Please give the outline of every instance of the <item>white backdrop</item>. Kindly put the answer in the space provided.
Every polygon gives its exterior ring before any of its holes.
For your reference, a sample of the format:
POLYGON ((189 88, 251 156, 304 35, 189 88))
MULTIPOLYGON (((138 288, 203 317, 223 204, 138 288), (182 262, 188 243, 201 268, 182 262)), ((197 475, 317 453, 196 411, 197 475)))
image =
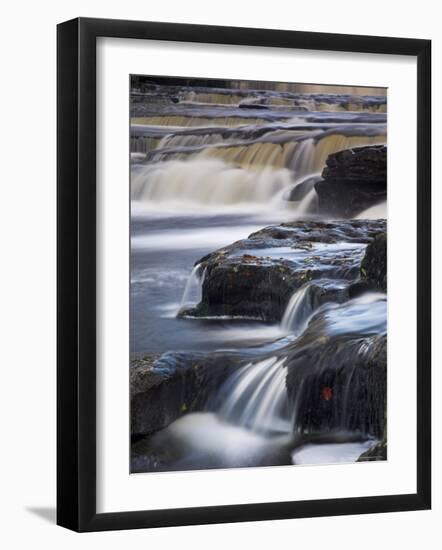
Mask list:
MULTIPOLYGON (((398 12, 398 3, 373 0, 361 10, 350 0, 316 0, 312 3, 285 1, 254 5, 244 0, 226 0, 221 4, 192 0, 181 2, 171 0, 166 4, 132 2, 68 0, 58 4, 42 0, 37 3, 26 1, 7 5, 3 11, 2 42, 1 126, 2 144, 0 217, 2 246, 1 292, 2 334, 1 358, 2 380, 0 401, 2 425, 1 483, 2 543, 7 539, 7 548, 21 548, 27 545, 44 544, 45 548, 74 548, 80 544, 87 549, 103 543, 109 549, 138 543, 164 548, 220 548, 245 545, 260 548, 279 545, 337 548, 372 548, 375 543, 411 549, 438 539, 442 508, 440 495, 441 477, 438 467, 434 469, 434 511, 426 512, 285 521, 98 534, 76 535, 53 525, 55 497, 55 61, 55 23, 80 15, 86 16, 277 28, 317 31, 433 38, 434 98, 442 95, 441 63, 442 47, 436 1, 424 0, 418 3, 404 0, 398 12)), ((434 368, 434 465, 442 464, 440 419, 442 410, 438 395, 442 382, 440 370, 434 368)), ((434 131, 433 152, 442 149, 440 102, 435 102, 433 109, 434 131)), ((434 335, 441 334, 441 292, 439 286, 434 288, 434 335)), ((435 155, 433 182, 442 181, 440 155, 435 155)), ((440 214, 441 186, 434 186, 433 210, 440 214)), ((434 366, 441 363, 440 335, 435 345, 434 366)), ((434 271, 440 275, 441 254, 434 256, 434 271)), ((435 221, 434 242, 441 232, 441 221, 435 221)))

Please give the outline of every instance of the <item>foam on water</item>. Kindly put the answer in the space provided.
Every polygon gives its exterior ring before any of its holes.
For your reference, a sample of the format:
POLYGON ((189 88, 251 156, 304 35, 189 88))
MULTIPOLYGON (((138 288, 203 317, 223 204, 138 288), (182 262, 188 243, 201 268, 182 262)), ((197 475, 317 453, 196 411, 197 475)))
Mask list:
POLYGON ((292 459, 294 464, 299 465, 329 464, 344 463, 351 463, 356 461, 360 455, 377 443, 373 440, 366 440, 368 441, 344 443, 322 444, 308 444, 296 450, 292 453, 292 459))
MULTIPOLYGON (((178 455, 175 459, 181 469, 191 469, 205 467, 227 468, 236 467, 254 466, 267 460, 269 465, 274 463, 274 458, 278 453, 280 448, 286 447, 290 438, 286 436, 278 436, 270 439, 262 435, 224 421, 214 413, 191 413, 174 422, 167 428, 158 434, 154 442, 158 448, 171 447, 179 450, 178 455)), ((285 451, 287 464, 290 458, 288 450, 285 451)), ((176 469, 172 463, 170 469, 176 469)))

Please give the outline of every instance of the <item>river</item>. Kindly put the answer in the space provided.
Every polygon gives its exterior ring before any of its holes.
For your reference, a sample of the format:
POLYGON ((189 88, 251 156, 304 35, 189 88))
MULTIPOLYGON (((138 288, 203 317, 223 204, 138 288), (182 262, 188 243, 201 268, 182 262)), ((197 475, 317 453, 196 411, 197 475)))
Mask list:
MULTIPOLYGON (((317 197, 313 186, 331 153, 358 146, 386 143, 386 97, 337 94, 299 94, 274 90, 254 91, 153 85, 145 89, 133 89, 131 123, 131 253, 130 346, 132 360, 184 352, 193 354, 234 353, 257 356, 219 384, 219 390, 203 409, 190 412, 155 434, 137 440, 134 471, 140 471, 353 461, 376 441, 373 434, 348 429, 345 440, 293 445, 293 411, 287 414, 286 352, 274 352, 293 345, 317 312, 329 322, 326 334, 348 335, 354 325, 360 337, 386 334, 385 294, 356 302, 349 300, 337 308, 334 297, 329 303, 315 304, 309 284, 287 297, 283 316, 271 320, 250 315, 190 314, 201 301, 205 272, 197 263, 206 256, 264 228, 298 220, 316 222, 327 218, 317 212, 317 197), (172 459, 158 459, 168 448, 180 447, 172 459)), ((248 255, 256 262, 288 261, 295 271, 308 262, 317 274, 315 285, 338 294, 359 278, 359 269, 368 242, 345 239, 336 243, 316 243, 308 250, 270 245, 229 251, 229 259, 234 262, 248 255)), ((385 218, 385 205, 377 205, 356 218, 385 218)))

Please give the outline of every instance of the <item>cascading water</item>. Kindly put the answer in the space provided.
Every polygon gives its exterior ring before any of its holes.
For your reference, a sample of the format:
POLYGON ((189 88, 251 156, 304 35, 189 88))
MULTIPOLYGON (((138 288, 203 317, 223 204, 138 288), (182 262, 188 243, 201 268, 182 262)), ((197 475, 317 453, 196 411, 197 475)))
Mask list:
POLYGON ((189 114, 188 115, 184 114, 178 115, 167 115, 140 117, 133 117, 131 123, 143 125, 161 125, 174 126, 182 128, 191 127, 199 128, 204 127, 216 126, 235 127, 248 124, 254 124, 256 125, 265 123, 265 119, 257 117, 225 116, 221 116, 210 118, 207 117, 189 114))
POLYGON ((383 202, 379 204, 371 207, 365 210, 358 215, 355 219, 378 219, 387 217, 387 202, 383 202))
POLYGON ((295 334, 300 334, 304 329, 313 311, 313 308, 311 294, 311 284, 306 284, 295 292, 289 301, 282 319, 281 322, 281 328, 286 331, 289 331, 295 334))
MULTIPOLYGON (((289 168, 299 177, 304 176, 310 173, 321 172, 327 158, 331 154, 341 150, 364 145, 385 144, 385 127, 376 129, 369 126, 357 129, 350 127, 346 130, 336 131, 308 131, 296 132, 289 130, 282 132, 268 133, 263 138, 252 140, 246 139, 230 143, 223 140, 219 144, 211 143, 211 138, 208 143, 193 147, 181 145, 174 148, 155 149, 149 156, 150 162, 157 162, 169 160, 181 160, 214 158, 221 159, 232 165, 239 165, 246 168, 254 167, 259 168, 267 167, 282 168, 289 168), (305 139, 309 134, 314 137, 305 139)), ((189 140, 189 136, 179 138, 181 143, 189 140)))
MULTIPOLYGON (((259 361, 251 362, 231 375, 221 388, 217 397, 217 414, 223 419, 235 425, 241 426, 258 433, 270 434, 310 431, 309 427, 305 425, 305 419, 298 419, 301 408, 305 408, 305 398, 317 390, 319 396, 324 379, 327 362, 323 366, 312 363, 309 375, 301 376, 296 386, 290 414, 288 405, 286 356, 272 356, 259 361)), ((296 337, 301 335, 306 329, 309 319, 318 319, 325 339, 332 335, 350 335, 355 333, 361 336, 380 335, 385 334, 386 303, 384 293, 369 293, 342 304, 326 303, 314 313, 310 295, 311 285, 307 284, 295 292, 286 309, 281 326, 296 337)), ((335 411, 334 430, 353 430, 355 400, 364 386, 366 373, 353 366, 347 375, 340 381, 339 398, 340 407, 335 411)), ((356 340, 356 344, 350 348, 346 360, 351 362, 371 350, 356 340)))
POLYGON ((270 168, 259 172, 231 166, 218 159, 202 159, 185 161, 170 161, 146 166, 133 175, 131 189, 132 200, 154 203, 195 203, 205 205, 234 205, 252 203, 266 203, 282 190, 294 185, 293 177, 288 169, 275 170, 270 168))
POLYGON ((314 212, 317 204, 317 193, 313 187, 307 194, 300 202, 297 210, 299 214, 308 214, 314 212))
MULTIPOLYGON (((313 97, 281 97, 272 93, 267 98, 271 105, 280 100, 285 104, 289 98, 294 107, 303 102, 315 111, 321 102, 329 106, 340 104, 337 124, 315 113, 314 123, 309 122, 312 117, 311 112, 299 111, 296 117, 291 110, 263 110, 255 117, 256 110, 236 107, 246 98, 223 90, 212 93, 208 90, 200 93, 193 90, 177 90, 178 97, 195 101, 204 97, 206 106, 180 104, 164 108, 154 115, 131 118, 134 130, 132 152, 146 153, 149 163, 134 170, 131 185, 131 199, 153 206, 159 203, 219 205, 263 204, 282 195, 284 189, 289 189, 308 175, 321 173, 328 155, 337 151, 357 146, 385 142, 386 127, 382 119, 376 122, 365 115, 364 122, 353 123, 354 116, 345 111, 351 103, 347 96, 324 100, 313 97), (323 120, 322 127, 316 120, 323 120)), ((315 194, 311 192, 297 208, 301 214, 314 212, 315 194)), ((385 102, 374 100, 366 105, 380 106, 385 102)), ((259 104, 264 96, 257 94, 255 99, 259 104)))
POLYGON ((202 283, 203 285, 205 271, 200 264, 197 264, 192 270, 190 275, 187 280, 185 288, 183 294, 180 306, 178 313, 179 313, 185 309, 194 306, 200 302, 202 294, 202 283))
POLYGON ((250 363, 235 373, 220 390, 219 399, 221 403, 217 414, 222 418, 236 425, 242 426, 256 432, 269 434, 282 433, 290 433, 291 427, 288 412, 287 394, 285 385, 286 371, 284 367, 285 358, 271 357, 255 363, 250 363))

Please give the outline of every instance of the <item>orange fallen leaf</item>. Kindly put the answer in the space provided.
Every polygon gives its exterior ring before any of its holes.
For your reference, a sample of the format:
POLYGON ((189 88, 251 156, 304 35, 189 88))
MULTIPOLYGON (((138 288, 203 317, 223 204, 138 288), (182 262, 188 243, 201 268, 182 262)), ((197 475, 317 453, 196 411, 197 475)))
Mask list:
POLYGON ((322 398, 326 401, 327 401, 331 400, 333 395, 333 391, 331 387, 327 386, 324 386, 322 390, 322 398))

